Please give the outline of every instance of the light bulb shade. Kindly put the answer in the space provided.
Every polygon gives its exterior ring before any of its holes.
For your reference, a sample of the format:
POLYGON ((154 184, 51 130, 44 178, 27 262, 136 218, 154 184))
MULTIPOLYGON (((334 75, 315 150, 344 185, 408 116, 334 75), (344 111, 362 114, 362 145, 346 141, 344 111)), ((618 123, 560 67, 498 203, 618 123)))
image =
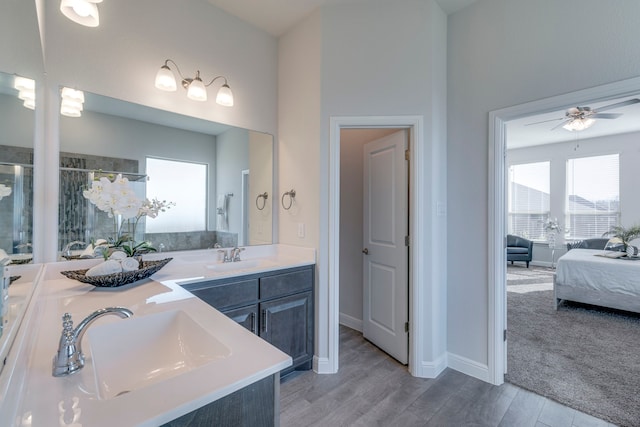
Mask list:
POLYGON ((207 93, 205 85, 199 77, 197 77, 191 81, 188 87, 187 94, 187 98, 197 101, 207 101, 207 93))
POLYGON ((34 110, 35 108, 35 99, 25 99, 23 105, 25 107, 31 110, 34 110))
POLYGON ((14 83, 14 88, 19 91, 31 91, 31 92, 35 91, 35 81, 31 79, 19 76, 15 76, 14 83))
POLYGON ((18 97, 19 99, 24 101, 29 100, 35 100, 35 92, 34 92, 30 90, 20 90, 18 94, 18 97))
POLYGON ((90 27, 97 27, 99 24, 99 15, 96 3, 99 3, 103 0, 61 0, 60 7, 61 12, 69 19, 79 24, 90 27))
POLYGON ((63 87, 61 94, 62 98, 64 99, 68 99, 75 100, 83 104, 85 100, 83 91, 70 88, 66 87, 63 87))
POLYGON ((216 101, 219 105, 226 106, 230 107, 234 105, 234 101, 232 92, 230 88, 227 84, 224 84, 219 90, 216 97, 216 101))
POLYGON ((65 105, 61 105, 60 114, 69 117, 80 117, 81 115, 81 110, 76 109, 71 106, 65 105))
POLYGON ((159 70, 156 75, 155 82, 155 88, 166 91, 177 91, 177 85, 175 77, 173 73, 167 65, 163 65, 159 70))
POLYGON ((63 99, 61 103, 61 109, 62 107, 79 111, 83 111, 83 104, 77 100, 66 98, 68 99, 63 99))
POLYGON ((592 126, 595 122, 595 120, 591 118, 576 118, 565 124, 563 128, 569 131, 581 131, 586 129, 592 126))

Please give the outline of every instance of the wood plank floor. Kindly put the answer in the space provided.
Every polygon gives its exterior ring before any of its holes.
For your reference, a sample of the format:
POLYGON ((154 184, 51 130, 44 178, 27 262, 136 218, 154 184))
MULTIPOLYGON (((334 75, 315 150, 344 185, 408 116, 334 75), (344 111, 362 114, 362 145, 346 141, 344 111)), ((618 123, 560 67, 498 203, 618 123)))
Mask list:
POLYGON ((412 377, 406 368, 364 339, 360 333, 349 328, 340 326, 340 371, 333 375, 318 375, 311 371, 296 372, 283 379, 281 387, 281 427, 318 426, 338 427, 343 426, 407 426, 443 426, 586 427, 611 427, 608 423, 507 383, 500 386, 494 386, 450 369, 445 370, 437 379, 424 379, 412 377))

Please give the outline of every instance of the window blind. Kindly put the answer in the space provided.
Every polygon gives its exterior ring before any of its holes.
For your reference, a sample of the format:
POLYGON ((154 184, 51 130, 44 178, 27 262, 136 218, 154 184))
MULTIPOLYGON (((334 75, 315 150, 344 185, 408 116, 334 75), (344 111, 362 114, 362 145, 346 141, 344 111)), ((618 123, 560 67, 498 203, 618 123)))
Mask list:
POLYGON ((508 232, 532 240, 545 240, 544 222, 548 219, 550 210, 550 162, 541 162, 513 165, 509 166, 508 199, 508 232))

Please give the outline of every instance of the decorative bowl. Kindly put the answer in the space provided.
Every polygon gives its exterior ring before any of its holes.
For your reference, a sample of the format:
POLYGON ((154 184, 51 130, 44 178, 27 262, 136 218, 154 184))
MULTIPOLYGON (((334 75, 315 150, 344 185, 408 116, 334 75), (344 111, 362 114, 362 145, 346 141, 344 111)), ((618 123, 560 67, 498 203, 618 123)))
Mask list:
POLYGON ((142 267, 138 270, 127 272, 123 272, 99 276, 86 276, 87 269, 67 271, 63 271, 60 273, 69 278, 98 287, 119 287, 148 278, 167 264, 172 258, 155 261, 142 261, 142 267))

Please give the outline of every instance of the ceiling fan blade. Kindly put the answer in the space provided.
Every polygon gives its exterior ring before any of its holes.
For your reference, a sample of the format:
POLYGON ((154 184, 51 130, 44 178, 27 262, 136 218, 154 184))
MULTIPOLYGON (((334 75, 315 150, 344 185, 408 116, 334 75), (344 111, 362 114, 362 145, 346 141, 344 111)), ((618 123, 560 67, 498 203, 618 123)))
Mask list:
POLYGON ((552 128, 551 131, 555 130, 559 128, 572 121, 574 119, 567 119, 569 120, 565 120, 552 128))
POLYGON ((640 103, 640 99, 636 98, 629 100, 604 106, 596 109, 596 112, 606 111, 607 110, 635 104, 640 103))
POLYGON ((526 124, 523 126, 528 126, 533 125, 550 122, 559 120, 563 120, 566 118, 562 117, 564 118, 560 118, 547 120, 536 122, 526 124))
POLYGON ((589 116, 589 118, 609 119, 615 119, 623 115, 620 113, 597 113, 589 116))

